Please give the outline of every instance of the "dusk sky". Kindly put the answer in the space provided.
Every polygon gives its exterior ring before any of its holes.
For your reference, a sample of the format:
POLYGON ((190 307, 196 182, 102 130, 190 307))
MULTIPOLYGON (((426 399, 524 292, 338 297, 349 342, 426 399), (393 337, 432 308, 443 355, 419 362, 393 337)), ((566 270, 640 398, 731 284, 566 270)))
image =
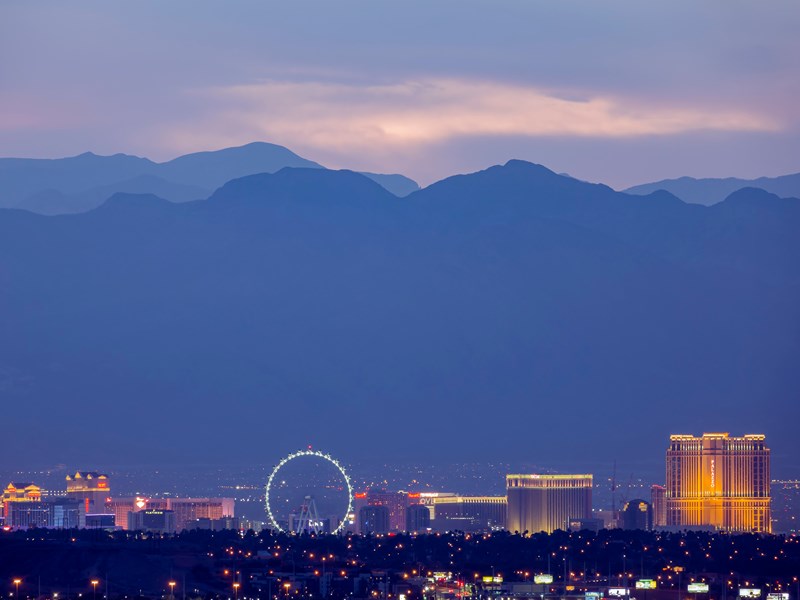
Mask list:
POLYGON ((125 152, 161 161, 189 152, 262 141, 278 143, 329 167, 404 173, 424 185, 454 173, 472 171, 513 158, 529 160, 578 177, 620 187, 680 175, 758 177, 797 172, 800 153, 800 4, 792 0, 772 2, 557 2, 425 2, 159 2, 3 2, 0 6, 0 156, 59 157, 90 151, 101 154, 125 152))
POLYGON ((96 462, 99 447, 109 464, 261 460, 310 443, 350 457, 500 461, 521 457, 561 470, 613 465, 661 477, 665 445, 671 433, 764 433, 774 451, 776 474, 800 476, 800 445, 796 430, 800 345, 800 211, 798 182, 786 192, 732 188, 700 207, 677 192, 642 196, 613 192, 638 184, 682 176, 755 178, 800 173, 800 2, 480 1, 331 2, 85 1, 75 3, 0 1, 0 157, 51 158, 124 153, 163 162, 188 153, 270 141, 331 169, 405 174, 426 188, 406 194, 387 191, 401 180, 314 168, 268 143, 159 165, 124 157, 59 161, 0 161, 0 403, 13 431, 0 439, 0 465, 96 462), (10 449, 27 444, 31 430, 43 441, 18 458, 10 449), (171 424, 170 435, 155 434, 154 422, 171 424), (308 416, 310 427, 295 427, 299 414, 308 416), (204 440, 234 439, 220 449, 204 440))

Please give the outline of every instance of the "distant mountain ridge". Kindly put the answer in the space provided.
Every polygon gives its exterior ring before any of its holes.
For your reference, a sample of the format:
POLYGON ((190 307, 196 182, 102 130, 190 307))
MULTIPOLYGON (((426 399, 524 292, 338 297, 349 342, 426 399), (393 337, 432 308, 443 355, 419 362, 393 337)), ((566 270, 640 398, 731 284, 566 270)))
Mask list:
MULTIPOLYGON (((301 157, 282 146, 260 142, 254 142, 243 146, 189 154, 161 163, 129 155, 99 156, 90 152, 64 159, 34 159, 0 158, 0 208, 21 208, 44 214, 62 214, 82 212, 98 206, 107 198, 117 192, 134 193, 152 193, 173 202, 180 202, 204 198, 228 181, 243 176, 264 172, 273 173, 285 167, 325 168, 319 164, 301 157)), ((390 175, 367 173, 366 175, 398 196, 406 195, 419 188, 415 182, 401 175, 390 175)))
POLYGON ((207 189, 192 185, 174 183, 153 175, 140 175, 131 179, 111 184, 88 189, 78 193, 68 194, 52 189, 43 190, 30 196, 15 207, 41 214, 50 215, 85 212, 101 205, 110 197, 117 193, 143 194, 150 193, 161 197, 173 202, 184 202, 206 198, 211 192, 207 189))
POLYGON ((698 179, 690 177, 663 180, 631 187, 623 191, 631 194, 646 195, 657 190, 666 190, 685 201, 691 203, 709 206, 722 201, 732 193, 743 188, 758 188, 774 194, 780 197, 789 197, 800 198, 800 173, 774 177, 762 177, 750 180, 735 178, 706 178, 698 179))
MULTIPOLYGON (((148 195, 117 194, 98 209, 75 215, 47 217, 20 210, 0 210, 0 386, 8 427, 5 442, 17 448, 34 430, 55 445, 93 434, 111 461, 124 462, 126 449, 144 461, 187 456, 196 461, 263 453, 264 444, 291 448, 312 436, 315 444, 334 448, 343 431, 369 451, 424 456, 448 448, 470 460, 494 452, 502 439, 502 454, 585 463, 587 454, 607 463, 633 448, 644 455, 662 456, 667 434, 687 430, 762 430, 764 415, 782 415, 799 394, 800 316, 800 203, 744 188, 712 207, 688 204, 663 191, 643 198, 561 176, 539 165, 514 160, 476 173, 452 177, 399 199, 358 172, 292 168, 230 180, 208 199, 176 204, 148 195), (103 429, 90 417, 63 427, 65 415, 101 413, 110 401, 129 407, 126 417, 103 429), (166 435, 142 436, 153 427, 157 423, 177 423, 166 435), (599 423, 575 436, 575 419, 599 423)), ((765 432, 786 457, 800 453, 792 418, 765 432)), ((25 449, 35 461, 39 448, 25 449)))

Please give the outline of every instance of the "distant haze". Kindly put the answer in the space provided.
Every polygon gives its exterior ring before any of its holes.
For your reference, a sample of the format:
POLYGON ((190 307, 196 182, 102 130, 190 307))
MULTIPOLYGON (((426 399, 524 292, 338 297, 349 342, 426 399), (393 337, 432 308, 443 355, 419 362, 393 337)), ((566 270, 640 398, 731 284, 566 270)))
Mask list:
POLYGON ((245 0, 234 7, 204 0, 144 1, 119 5, 93 0, 72 4, 49 0, 0 3, 0 156, 59 157, 91 151, 101 154, 129 152, 161 161, 183 154, 264 140, 280 144, 326 166, 373 172, 401 172, 425 185, 456 172, 468 172, 514 158, 530 160, 583 179, 622 187, 671 177, 775 176, 800 171, 800 76, 800 5, 796 1, 720 3, 682 1, 657 4, 626 0, 616 2, 424 1, 364 3, 355 1, 266 3, 245 0))
POLYGON ((773 474, 800 476, 797 400, 800 396, 800 200, 792 199, 800 170, 800 2, 758 2, 514 0, 291 1, 144 0, 126 3, 41 1, 0 3, 0 264, 0 472, 31 465, 272 464, 276 457, 311 442, 347 460, 518 462, 574 470, 636 462, 660 476, 669 433, 765 433, 773 452, 773 474), (736 177, 735 182, 686 179, 736 177))
POLYGON ((686 204, 665 191, 639 197, 558 175, 540 165, 513 161, 474 174, 449 178, 400 199, 369 178, 350 171, 292 168, 230 180, 207 200, 172 204, 153 195, 116 194, 98 209, 78 215, 44 216, 20 210, 0 210, 0 390, 7 427, 0 439, 0 469, 26 464, 273 463, 281 454, 311 442, 352 461, 373 459, 529 462, 551 468, 593 469, 620 461, 639 461, 658 473, 670 432, 765 432, 774 451, 774 473, 797 472, 796 399, 800 393, 800 292, 798 271, 800 202, 747 187, 711 207, 686 204))

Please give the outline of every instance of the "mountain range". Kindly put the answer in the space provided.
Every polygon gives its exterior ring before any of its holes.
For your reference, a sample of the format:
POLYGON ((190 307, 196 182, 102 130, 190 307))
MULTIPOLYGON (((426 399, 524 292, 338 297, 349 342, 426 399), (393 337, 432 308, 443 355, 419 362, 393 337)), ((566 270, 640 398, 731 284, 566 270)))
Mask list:
MULTIPOLYGON (((363 174, 303 166, 231 179, 205 199, 174 204, 152 194, 115 194, 100 207, 78 215, 44 216, 21 210, 0 210, 0 387, 7 427, 2 452, 25 443, 34 432, 63 447, 66 459, 99 460, 74 440, 89 440, 104 461, 229 461, 260 457, 265 446, 291 448, 311 443, 341 454, 482 459, 514 456, 549 465, 592 465, 631 453, 661 469, 668 433, 726 430, 767 432, 776 456, 800 456, 800 444, 786 412, 800 393, 800 268, 800 201, 745 187, 711 207, 687 203, 663 190, 641 197, 557 174, 537 164, 513 161, 475 173, 451 177, 400 198, 363 174)), ((175 170, 167 181, 189 185, 175 170)), ((29 455, 46 461, 42 451, 30 446, 29 455)), ((213 185, 211 174, 197 185, 213 185)))
MULTIPOLYGON (((134 193, 152 193, 175 203, 206 198, 215 189, 231 179, 262 172, 273 173, 285 167, 324 168, 317 163, 306 159, 281 146, 256 141, 247 145, 219 150, 189 154, 161 163, 130 155, 99 156, 89 152, 74 157, 55 159, 0 158, 0 208, 21 208, 42 214, 64 214, 82 212, 95 208, 117 192, 134 193)), ((400 197, 420 188, 415 182, 405 176, 363 173, 400 197)))
POLYGON ((624 191, 631 194, 646 195, 658 190, 668 191, 686 202, 705 205, 711 205, 720 202, 734 192, 744 188, 759 188, 782 197, 800 197, 800 173, 771 178, 765 177, 750 180, 737 178, 706 178, 698 179, 690 177, 683 177, 675 179, 670 179, 634 186, 624 191))

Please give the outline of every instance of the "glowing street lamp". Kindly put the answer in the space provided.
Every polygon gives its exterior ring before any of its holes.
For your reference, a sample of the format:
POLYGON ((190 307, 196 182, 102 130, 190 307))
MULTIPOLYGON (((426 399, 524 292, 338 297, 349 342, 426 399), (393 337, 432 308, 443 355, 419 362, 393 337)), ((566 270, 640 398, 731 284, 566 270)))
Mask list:
POLYGON ((240 586, 240 583, 236 582, 233 583, 233 584, 235 599, 238 599, 238 590, 240 586))
POLYGON ((93 587, 93 600, 96 600, 96 593, 97 587, 100 583, 98 579, 94 579, 90 582, 93 587))
POLYGON ((15 597, 19 597, 19 587, 22 581, 20 578, 15 578, 13 581, 14 584, 16 589, 15 593, 15 597))
POLYGON ((174 593, 176 582, 174 581, 169 581, 168 584, 170 588, 170 595, 172 599, 173 600, 175 599, 174 593))

